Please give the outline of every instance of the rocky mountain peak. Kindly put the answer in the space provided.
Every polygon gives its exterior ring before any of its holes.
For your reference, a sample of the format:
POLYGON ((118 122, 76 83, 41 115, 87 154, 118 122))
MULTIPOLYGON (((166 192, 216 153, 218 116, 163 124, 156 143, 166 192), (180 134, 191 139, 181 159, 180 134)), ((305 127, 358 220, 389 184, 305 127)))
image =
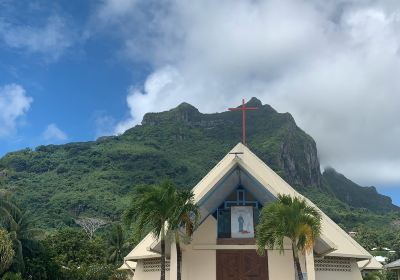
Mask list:
POLYGON ((254 97, 252 97, 246 104, 247 106, 262 107, 263 104, 262 103, 258 98, 254 97))
POLYGON ((189 103, 184 102, 176 107, 168 111, 156 113, 148 113, 143 117, 142 124, 145 125, 156 125, 164 123, 183 122, 187 123, 196 120, 200 118, 201 114, 198 109, 189 103))

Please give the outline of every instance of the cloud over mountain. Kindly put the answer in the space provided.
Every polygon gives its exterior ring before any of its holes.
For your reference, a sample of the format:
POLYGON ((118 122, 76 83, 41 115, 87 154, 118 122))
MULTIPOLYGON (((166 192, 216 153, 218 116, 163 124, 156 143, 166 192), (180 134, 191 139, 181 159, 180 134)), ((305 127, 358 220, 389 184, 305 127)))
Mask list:
POLYGON ((59 128, 56 124, 52 123, 50 124, 49 124, 43 132, 42 135, 42 137, 46 142, 51 143, 64 141, 68 139, 68 137, 66 133, 59 128))
POLYGON ((0 86, 0 138, 7 136, 14 133, 20 123, 21 118, 25 115, 30 108, 33 98, 27 95, 25 90, 22 86, 15 84, 7 84, 9 85, 0 86))
POLYGON ((155 69, 143 86, 134 84, 129 91, 127 99, 131 116, 117 126, 118 133, 140 122, 144 112, 162 110, 173 107, 183 101, 190 102, 204 112, 220 111, 239 103, 242 97, 256 96, 281 111, 290 111, 301 126, 317 140, 323 164, 334 166, 359 182, 367 184, 400 184, 400 176, 397 171, 400 167, 400 124, 398 117, 400 82, 397 75, 400 71, 400 38, 397 31, 400 26, 400 3, 396 1, 322 1, 318 0, 288 1, 275 0, 261 1, 192 1, 174 0, 155 5, 155 1, 135 1, 135 7, 130 10, 131 17, 126 19, 124 27, 119 29, 124 42, 124 53, 133 61, 146 61, 155 69), (138 32, 132 32, 140 21, 144 28, 138 32))

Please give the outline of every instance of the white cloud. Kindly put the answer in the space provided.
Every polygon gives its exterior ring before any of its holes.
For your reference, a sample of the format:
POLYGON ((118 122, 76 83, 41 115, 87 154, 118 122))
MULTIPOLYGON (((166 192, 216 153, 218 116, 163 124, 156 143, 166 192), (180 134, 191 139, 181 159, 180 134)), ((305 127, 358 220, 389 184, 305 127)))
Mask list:
POLYGON ((129 113, 129 117, 125 120, 117 124, 115 131, 116 134, 119 134, 134 126, 143 116, 146 112, 153 111, 166 110, 171 108, 171 101, 175 102, 179 101, 183 102, 186 97, 181 90, 183 89, 183 80, 179 73, 173 67, 165 67, 149 76, 145 83, 143 92, 139 89, 131 86, 128 90, 127 103, 130 110, 129 113))
POLYGON ((9 47, 26 51, 30 53, 38 53, 46 56, 48 60, 56 60, 66 49, 72 45, 73 39, 71 28, 62 17, 55 15, 49 17, 43 25, 37 26, 25 25, 12 23, 0 18, 0 39, 9 47))
POLYGON ((56 124, 52 123, 48 125, 42 134, 42 138, 47 142, 61 142, 67 140, 68 138, 67 134, 59 128, 56 124))
POLYGON ((135 61, 145 60, 156 69, 145 81, 143 88, 137 85, 131 87, 128 93, 129 118, 117 125, 116 132, 120 133, 140 122, 145 112, 169 109, 184 101, 191 103, 204 112, 224 111, 228 106, 237 105, 243 97, 256 96, 283 112, 288 111, 292 113, 299 124, 317 140, 323 165, 331 165, 362 184, 400 184, 400 148, 400 124, 399 119, 400 97, 400 39, 398 32, 400 25, 400 2, 387 0, 374 1, 270 0, 219 1, 207 0, 197 1, 173 0, 154 6, 154 1, 139 1, 121 26, 126 56, 135 61))
POLYGON ((97 16, 100 20, 107 21, 113 21, 125 15, 129 15, 129 14, 135 6, 137 2, 136 0, 103 0, 97 12, 97 16))
POLYGON ((28 96, 26 92, 22 86, 15 84, 11 84, 0 87, 0 137, 4 137, 14 133, 17 128, 19 121, 27 112, 30 108, 33 98, 28 96))

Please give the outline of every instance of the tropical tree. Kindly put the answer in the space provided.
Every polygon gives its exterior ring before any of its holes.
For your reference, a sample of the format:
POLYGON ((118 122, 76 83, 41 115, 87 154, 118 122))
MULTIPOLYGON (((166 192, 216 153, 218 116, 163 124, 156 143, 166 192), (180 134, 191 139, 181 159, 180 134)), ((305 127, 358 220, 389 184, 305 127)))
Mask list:
POLYGON ((21 273, 8 272, 0 279, 3 280, 23 280, 21 273))
POLYGON ((177 257, 177 280, 181 280, 181 267, 182 257, 181 244, 180 246, 181 239, 184 241, 190 238, 198 224, 200 213, 197 206, 194 201, 194 195, 192 191, 183 190, 179 191, 177 190, 175 194, 173 203, 174 207, 174 210, 172 214, 168 219, 169 233, 174 238, 176 247, 177 257))
POLYGON ((123 261, 123 257, 130 246, 130 243, 126 240, 123 228, 121 224, 117 223, 115 224, 114 224, 111 230, 108 241, 108 248, 109 252, 108 261, 114 264, 116 264, 119 262, 123 261))
POLYGON ((299 257, 299 253, 304 253, 312 250, 314 245, 315 239, 321 234, 321 215, 318 210, 311 206, 303 199, 296 197, 292 197, 288 195, 278 195, 278 200, 264 207, 261 212, 258 226, 256 228, 256 237, 257 251, 260 255, 264 255, 266 246, 279 249, 283 254, 284 250, 284 239, 285 237, 290 239, 295 266, 299 280, 303 280, 299 257))
POLYGON ((96 231, 107 225, 108 222, 100 218, 92 217, 81 217, 83 218, 76 219, 75 222, 80 226, 81 226, 86 233, 90 239, 92 239, 96 231))
POLYGON ((0 228, 0 275, 6 271, 8 269, 12 262, 14 256, 14 252, 11 239, 7 231, 3 229, 0 228))
POLYGON ((34 220, 33 220, 31 215, 27 212, 20 212, 15 212, 13 216, 12 215, 13 220, 6 228, 10 235, 14 246, 15 254, 13 268, 20 272, 25 273, 25 267, 24 254, 27 252, 32 253, 40 246, 38 241, 43 233, 43 231, 39 229, 33 227, 34 220))
POLYGON ((15 223, 14 218, 15 215, 19 215, 20 211, 18 207, 14 204, 11 198, 12 193, 10 190, 6 189, 0 189, 0 223, 5 227, 15 223))
POLYGON ((136 234, 141 235, 145 230, 149 230, 155 237, 160 239, 161 245, 161 274, 160 279, 165 280, 165 248, 166 226, 167 221, 173 214, 174 210, 174 198, 176 191, 175 185, 170 180, 166 180, 157 185, 147 186, 138 186, 136 189, 136 193, 131 205, 126 211, 124 215, 125 223, 129 225, 135 222, 136 234))
POLYGON ((49 249, 54 255, 54 259, 60 267, 64 267, 71 269, 94 263, 103 263, 106 257, 106 245, 100 237, 96 237, 91 240, 83 230, 76 228, 64 228, 47 237, 46 242, 49 249))
POLYGON ((25 251, 32 252, 38 245, 36 238, 38 236, 39 230, 32 228, 32 219, 28 215, 28 213, 24 213, 12 202, 12 195, 15 189, 11 188, 7 189, 0 189, 0 223, 8 232, 13 244, 13 247, 15 252, 12 267, 15 270, 24 273, 25 265, 23 256, 25 251))

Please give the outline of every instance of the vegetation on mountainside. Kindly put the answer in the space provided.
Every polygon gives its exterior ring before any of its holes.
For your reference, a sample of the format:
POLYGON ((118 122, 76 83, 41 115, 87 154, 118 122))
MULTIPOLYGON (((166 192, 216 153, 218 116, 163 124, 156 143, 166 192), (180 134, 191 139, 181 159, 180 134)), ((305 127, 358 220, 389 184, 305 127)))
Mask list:
POLYGON ((12 262, 15 253, 13 250, 12 241, 8 232, 3 229, 0 228, 0 275, 5 271, 8 269, 12 262))
MULTIPOLYGON (((18 196, 18 203, 38 218, 38 226, 47 229, 52 229, 75 225, 74 219, 80 216, 94 216, 113 221, 117 220, 130 201, 128 197, 134 185, 157 183, 164 178, 172 178, 181 188, 191 188, 240 140, 241 130, 241 116, 235 112, 227 112, 211 114, 202 114, 191 105, 184 103, 176 108, 166 112, 146 114, 142 125, 138 125, 119 136, 103 137, 96 141, 70 144, 41 146, 33 150, 27 149, 7 154, 0 161, 0 181, 6 181, 21 190, 18 196)), ((327 174, 321 175, 315 143, 311 137, 298 128, 289 113, 280 114, 267 105, 263 105, 256 99, 252 99, 249 105, 261 107, 259 111, 249 112, 248 133, 249 147, 264 161, 293 186, 313 199, 320 196, 328 198, 332 211, 340 210, 343 214, 349 207, 354 207, 369 215, 379 215, 396 209, 389 199, 372 192, 358 199, 358 193, 366 190, 354 184, 345 197, 341 196, 340 188, 342 181, 333 179, 327 174)), ((354 211, 348 211, 349 218, 344 214, 337 215, 341 220, 334 220, 348 224, 347 220, 360 218, 353 216, 354 211)), ((361 220, 365 220, 364 215, 360 213, 361 220)), ((325 204, 317 204, 324 208, 325 204)))
MULTIPOLYGON (((18 192, 17 199, 18 205, 36 218, 35 226, 53 232, 66 227, 77 227, 75 220, 81 216, 102 218, 111 222, 120 220, 121 214, 129 205, 132 186, 144 184, 155 184, 165 178, 171 178, 179 187, 188 189, 193 187, 214 165, 240 141, 241 133, 241 115, 236 112, 227 112, 211 114, 203 114, 191 105, 185 103, 167 112, 146 114, 142 124, 127 131, 122 135, 100 138, 96 141, 58 145, 39 146, 35 150, 27 149, 10 153, 0 159, 0 185, 8 184, 14 186, 18 192)), ((383 236, 392 233, 386 240, 374 241, 368 237, 361 240, 364 245, 381 243, 394 248, 397 232, 396 221, 400 220, 398 208, 391 203, 390 198, 377 194, 374 189, 360 187, 336 172, 329 170, 321 174, 317 154, 316 145, 312 138, 299 128, 289 113, 280 114, 267 105, 262 105, 257 99, 252 99, 249 105, 260 107, 260 110, 249 112, 247 125, 248 143, 251 150, 294 187, 313 201, 336 222, 346 230, 360 232, 362 236, 372 236, 376 233, 383 236)), ((4 208, 0 198, 0 212, 4 208)))
POLYGON ((323 173, 323 178, 330 187, 330 191, 341 201, 356 208, 366 208, 373 211, 380 211, 384 210, 389 211, 391 210, 391 200, 388 196, 381 195, 378 193, 375 187, 361 187, 345 177, 345 176, 337 172, 332 168, 327 168, 323 173), (371 197, 375 198, 372 203, 371 197))

